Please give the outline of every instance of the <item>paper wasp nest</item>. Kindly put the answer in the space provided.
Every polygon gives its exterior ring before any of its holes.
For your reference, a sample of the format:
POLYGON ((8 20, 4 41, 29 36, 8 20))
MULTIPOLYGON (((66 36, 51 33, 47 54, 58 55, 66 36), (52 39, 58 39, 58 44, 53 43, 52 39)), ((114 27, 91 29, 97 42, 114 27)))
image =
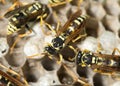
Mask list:
MULTIPOLYGON (((119 86, 120 82, 119 80, 114 79, 110 76, 104 75, 97 73, 93 72, 93 70, 89 68, 83 68, 76 65, 75 64, 75 63, 68 60, 68 57, 74 57, 75 53, 67 47, 60 52, 63 56, 63 62, 59 64, 58 65, 57 60, 60 58, 52 56, 57 59, 50 59, 49 56, 45 55, 44 52, 44 47, 51 42, 52 38, 56 36, 54 32, 53 32, 47 27, 44 24, 40 25, 40 21, 35 21, 28 23, 33 32, 27 36, 20 38, 15 47, 12 54, 8 53, 8 48, 12 45, 17 38, 18 34, 18 33, 15 33, 10 36, 6 36, 6 32, 8 20, 4 17, 0 19, 0 48, 0 57, 1 57, 5 56, 7 63, 8 61, 9 66, 18 68, 17 72, 18 72, 20 68, 24 72, 20 74, 24 75, 30 86, 58 86, 56 85, 65 86, 83 86, 78 79, 79 77, 85 78, 85 80, 89 82, 92 86, 119 86), (3 41, 3 37, 8 40, 9 47, 8 46, 5 41, 4 45, 3 46, 4 39, 3 41), (37 55, 33 57, 28 58, 28 57, 34 55, 37 55), (1 54, 2 52, 4 53, 5 51, 6 56, 3 54, 1 54), (43 53, 42 55, 38 55, 35 54, 40 54, 43 53)), ((76 47, 82 50, 87 49, 93 52, 97 52, 98 47, 99 43, 101 46, 101 50, 100 52, 104 54, 109 54, 111 55, 114 48, 116 48, 120 49, 120 44, 119 46, 120 38, 120 1, 118 0, 83 0, 83 1, 80 5, 80 7, 78 7, 77 2, 79 0, 73 0, 69 3, 68 1, 66 4, 58 6, 51 8, 51 12, 48 17, 45 21, 49 23, 52 27, 54 30, 57 26, 57 23, 60 22, 60 29, 75 11, 76 12, 78 8, 82 10, 82 14, 85 14, 89 16, 89 20, 87 22, 85 27, 87 35, 85 38, 74 44, 75 43, 71 44, 76 48, 76 47), (56 15, 53 15, 55 11, 56 15)), ((0 16, 3 16, 7 11, 12 4, 12 2, 5 0, 7 2, 4 4, 0 3, 0 16)), ((29 1, 24 1, 28 4, 32 2, 38 1, 42 2, 43 1, 47 4, 49 2, 46 0, 46 2, 43 0, 28 0, 29 1)), ((19 34, 23 33, 27 32, 23 29, 19 34)), ((23 3, 25 2, 23 1, 25 0, 18 0, 23 3)), ((120 55, 120 52, 116 54, 120 55)), ((2 63, 4 64, 4 59, 2 63)), ((82 80, 81 78, 79 79, 82 80)))

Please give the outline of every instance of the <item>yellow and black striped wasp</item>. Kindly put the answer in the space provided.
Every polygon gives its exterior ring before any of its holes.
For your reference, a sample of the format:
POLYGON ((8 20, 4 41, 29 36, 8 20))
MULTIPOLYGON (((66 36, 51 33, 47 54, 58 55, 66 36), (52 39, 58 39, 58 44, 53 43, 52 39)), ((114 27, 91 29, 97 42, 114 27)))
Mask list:
MULTIPOLYGON (((87 17, 88 16, 82 15, 81 14, 81 10, 79 10, 73 14, 68 20, 65 24, 60 30, 56 32, 56 37, 52 39, 51 43, 46 46, 45 47, 45 53, 49 54, 50 55, 54 55, 58 54, 58 52, 66 46, 73 42, 74 42, 81 38, 86 36, 86 33, 84 27, 86 23, 87 17)), ((61 60, 63 58, 60 58, 60 62, 61 60)))
POLYGON ((11 76, 8 74, 0 70, 0 86, 26 86, 26 85, 22 83, 22 82, 16 79, 15 77, 11 76))
POLYGON ((120 72, 120 55, 115 55, 115 51, 118 50, 120 52, 116 47, 113 51, 112 55, 107 54, 95 53, 90 52, 92 51, 87 50, 81 51, 81 50, 77 52, 75 59, 76 57, 76 64, 81 66, 82 67, 90 67, 96 72, 103 74, 110 75, 115 78, 116 78, 120 77, 120 76, 118 76, 120 72))
MULTIPOLYGON (((13 34, 13 33, 18 31, 24 28, 28 29, 30 32, 28 33, 19 35, 18 37, 23 37, 31 33, 32 31, 27 24, 29 23, 27 22, 31 22, 36 20, 40 18, 42 21, 42 19, 46 19, 48 17, 49 13, 50 12, 48 7, 47 6, 47 5, 42 4, 39 2, 35 2, 27 5, 25 5, 21 7, 8 12, 4 15, 5 17, 9 19, 9 21, 7 31, 7 35, 9 35, 13 34)), ((11 48, 11 52, 12 51, 15 45, 18 40, 18 38, 14 43, 11 48)))
POLYGON ((28 84, 26 80, 24 78, 23 80, 23 76, 22 78, 19 74, 12 70, 6 67, 1 64, 0 65, 1 69, 0 67, 0 86, 28 86, 28 84))
POLYGON ((7 18, 9 18, 9 22, 7 30, 7 34, 9 35, 14 33, 14 32, 18 31, 29 22, 34 21, 39 18, 40 18, 40 15, 43 19, 47 18, 47 17, 49 13, 49 8, 45 5, 44 5, 39 2, 35 2, 30 4, 29 4, 13 10, 6 13, 5 16, 7 18))

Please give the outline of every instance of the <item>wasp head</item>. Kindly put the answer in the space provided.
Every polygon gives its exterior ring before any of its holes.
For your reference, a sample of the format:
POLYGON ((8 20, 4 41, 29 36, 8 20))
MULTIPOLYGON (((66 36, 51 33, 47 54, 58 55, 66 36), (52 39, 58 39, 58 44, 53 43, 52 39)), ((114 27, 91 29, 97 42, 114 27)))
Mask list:
POLYGON ((85 52, 85 53, 81 51, 79 51, 76 57, 76 64, 83 66, 90 66, 92 64, 92 60, 95 60, 91 58, 94 56, 93 55, 93 54, 89 52, 85 52))

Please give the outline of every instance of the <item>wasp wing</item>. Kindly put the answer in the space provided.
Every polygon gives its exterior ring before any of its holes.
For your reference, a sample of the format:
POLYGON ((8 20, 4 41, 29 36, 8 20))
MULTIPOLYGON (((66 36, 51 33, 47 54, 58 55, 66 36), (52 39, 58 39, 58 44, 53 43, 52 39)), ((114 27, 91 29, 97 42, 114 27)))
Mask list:
POLYGON ((65 44, 68 44, 69 42, 69 44, 73 42, 73 40, 74 40, 79 37, 85 35, 86 35, 85 28, 86 20, 82 21, 84 22, 80 22, 82 23, 76 27, 75 28, 73 33, 71 33, 70 37, 69 35, 65 42, 65 44))
POLYGON ((8 18, 17 13, 21 11, 30 6, 34 4, 34 3, 26 5, 25 5, 15 9, 7 12, 4 14, 5 19, 6 18, 8 18))
POLYGON ((82 11, 81 13, 81 10, 78 10, 78 11, 71 15, 71 16, 62 28, 57 32, 57 36, 58 36, 62 33, 67 30, 72 21, 77 18, 77 17, 81 15, 82 11))

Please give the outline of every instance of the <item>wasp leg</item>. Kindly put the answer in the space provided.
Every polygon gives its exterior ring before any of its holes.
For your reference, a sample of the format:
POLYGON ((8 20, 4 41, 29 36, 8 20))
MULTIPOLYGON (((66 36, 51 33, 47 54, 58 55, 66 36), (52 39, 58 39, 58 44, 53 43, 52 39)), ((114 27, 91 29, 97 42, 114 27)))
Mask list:
MULTIPOLYGON (((51 25, 44 21, 42 16, 38 17, 40 18, 40 25, 43 26, 41 25, 46 25, 56 36, 58 31, 58 30, 60 26, 60 22, 59 21, 56 13, 54 11, 53 14, 58 22, 57 21, 57 25, 56 29, 53 29, 51 25)), ((42 29, 43 33, 47 35, 43 28, 42 29)))
POLYGON ((51 25, 46 22, 43 24, 47 25, 50 30, 56 35, 56 31, 51 27, 51 25))
POLYGON ((24 86, 29 86, 29 85, 24 76, 24 74, 22 68, 20 68, 20 73, 23 73, 20 75, 19 73, 20 77, 18 75, 17 78, 19 79, 26 85, 24 86))
MULTIPOLYGON (((72 46, 67 46, 76 53, 78 51, 72 46)), ((75 60, 75 56, 74 58, 69 57, 68 59, 71 61, 74 61, 75 60)))
POLYGON ((58 64, 62 63, 63 57, 60 53, 59 56, 59 61, 57 61, 58 64))
POLYGON ((82 38, 86 37, 87 35, 88 34, 83 34, 82 36, 81 33, 78 37, 71 41, 73 42, 73 43, 77 41, 82 38))
POLYGON ((85 28, 84 28, 81 35, 80 33, 78 37, 77 37, 73 40, 72 41, 73 43, 77 41, 82 38, 86 37, 87 35, 85 28))
POLYGON ((25 86, 29 86, 28 82, 24 79, 23 81, 25 84, 25 86))
POLYGON ((87 34, 83 34, 85 35, 79 35, 78 37, 71 41, 73 42, 73 43, 77 41, 82 38, 87 36, 87 34))
POLYGON ((18 35, 17 39, 15 41, 10 49, 10 55, 12 53, 14 48, 16 44, 20 39, 21 38, 25 37, 26 36, 27 36, 32 33, 32 30, 27 28, 29 31, 28 33, 18 35))
POLYGON ((118 48, 114 48, 113 53, 112 51, 112 55, 115 55, 115 53, 117 50, 120 54, 120 50, 118 48))
POLYGON ((57 36, 59 30, 60 24, 60 22, 57 22, 56 33, 57 36))
POLYGON ((85 78, 79 77, 77 76, 73 70, 70 69, 72 68, 67 67, 67 65, 66 64, 62 64, 64 67, 68 75, 69 73, 70 77, 72 77, 74 81, 73 80, 73 84, 74 82, 78 82, 82 84, 82 86, 91 86, 85 78))
MULTIPOLYGON (((42 57, 38 58, 39 60, 44 58, 44 57, 46 53, 42 53, 40 54, 36 54, 29 56, 28 56, 25 58, 32 59, 36 59, 33 57, 37 56, 41 56, 42 57)), ((53 57, 49 56, 50 59, 53 59, 51 58, 53 57)))
MULTIPOLYGON (((45 25, 56 35, 57 35, 59 30, 60 24, 60 22, 57 16, 56 12, 53 12, 53 15, 57 21, 57 26, 54 30, 52 27, 52 26, 43 20, 43 16, 39 16, 38 18, 40 18, 40 25, 43 26, 41 25, 45 25)), ((42 32, 47 35, 49 34, 46 34, 46 33, 42 27, 42 32)))
POLYGON ((30 59, 35 57, 36 56, 40 56, 40 54, 33 54, 35 55, 28 56, 26 57, 30 59))
MULTIPOLYGON (((13 74, 17 77, 16 78, 20 79, 21 76, 19 76, 21 75, 11 69, 6 67, 7 66, 5 66, 1 64, 0 63, 0 67, 4 69, 5 69, 5 71, 11 74, 13 74)), ((23 84, 27 84, 25 85, 28 86, 28 84, 26 80, 24 79, 21 80, 25 83, 23 84)))
POLYGON ((54 0, 49 0, 49 4, 48 5, 49 7, 53 7, 65 4, 72 1, 73 0, 65 0, 61 2, 58 0, 58 2, 53 3, 55 2, 50 2, 54 0))
POLYGON ((73 58, 69 57, 68 59, 73 62, 74 60, 75 62, 75 57, 73 58))
POLYGON ((93 86, 87 82, 85 82, 85 80, 78 79, 77 81, 82 84, 84 85, 82 86, 93 86))
POLYGON ((100 54, 101 54, 101 52, 103 49, 101 43, 100 45, 100 41, 99 43, 98 41, 97 48, 96 52, 100 54))
POLYGON ((4 69, 8 72, 12 74, 14 74, 18 76, 21 76, 19 74, 12 70, 6 67, 0 63, 0 67, 4 69))
MULTIPOLYGON (((59 54, 59 61, 57 58, 57 62, 58 64, 62 63, 63 57, 59 52, 58 56, 59 54)), ((53 59, 52 55, 47 56, 51 59, 53 59)), ((47 53, 42 53, 45 54, 47 53)))
MULTIPOLYGON (((44 21, 42 16, 38 17, 40 18, 40 26, 44 25, 45 21, 44 21)), ((43 33, 46 35, 47 35, 45 31, 44 32, 44 28, 41 28, 43 33)), ((47 27, 49 25, 48 23, 47 27)))
MULTIPOLYGON (((28 59, 34 59, 35 56, 42 56, 42 55, 43 54, 45 55, 47 53, 42 53, 42 54, 35 54, 30 56, 27 56, 28 59)), ((59 58, 61 59, 57 60, 57 62, 59 65, 62 61, 63 56, 60 54, 59 53, 59 58)), ((48 58, 53 59, 51 55, 49 56, 48 57, 48 58)), ((43 57, 43 58, 44 58, 45 57, 43 57)), ((41 59, 42 59, 42 58, 41 57, 41 59)))
MULTIPOLYGON (((56 31, 53 29, 51 25, 44 21, 42 16, 38 17, 40 18, 40 26, 45 25, 55 34, 56 34, 56 31)), ((47 35, 48 35, 44 30, 42 27, 42 32, 47 35)))
POLYGON ((74 51, 76 53, 77 52, 75 48, 72 46, 67 46, 74 51))
POLYGON ((54 10, 53 15, 55 18, 57 22, 57 26, 55 30, 56 31, 56 35, 58 35, 58 33, 60 26, 60 21, 55 11, 54 10))

